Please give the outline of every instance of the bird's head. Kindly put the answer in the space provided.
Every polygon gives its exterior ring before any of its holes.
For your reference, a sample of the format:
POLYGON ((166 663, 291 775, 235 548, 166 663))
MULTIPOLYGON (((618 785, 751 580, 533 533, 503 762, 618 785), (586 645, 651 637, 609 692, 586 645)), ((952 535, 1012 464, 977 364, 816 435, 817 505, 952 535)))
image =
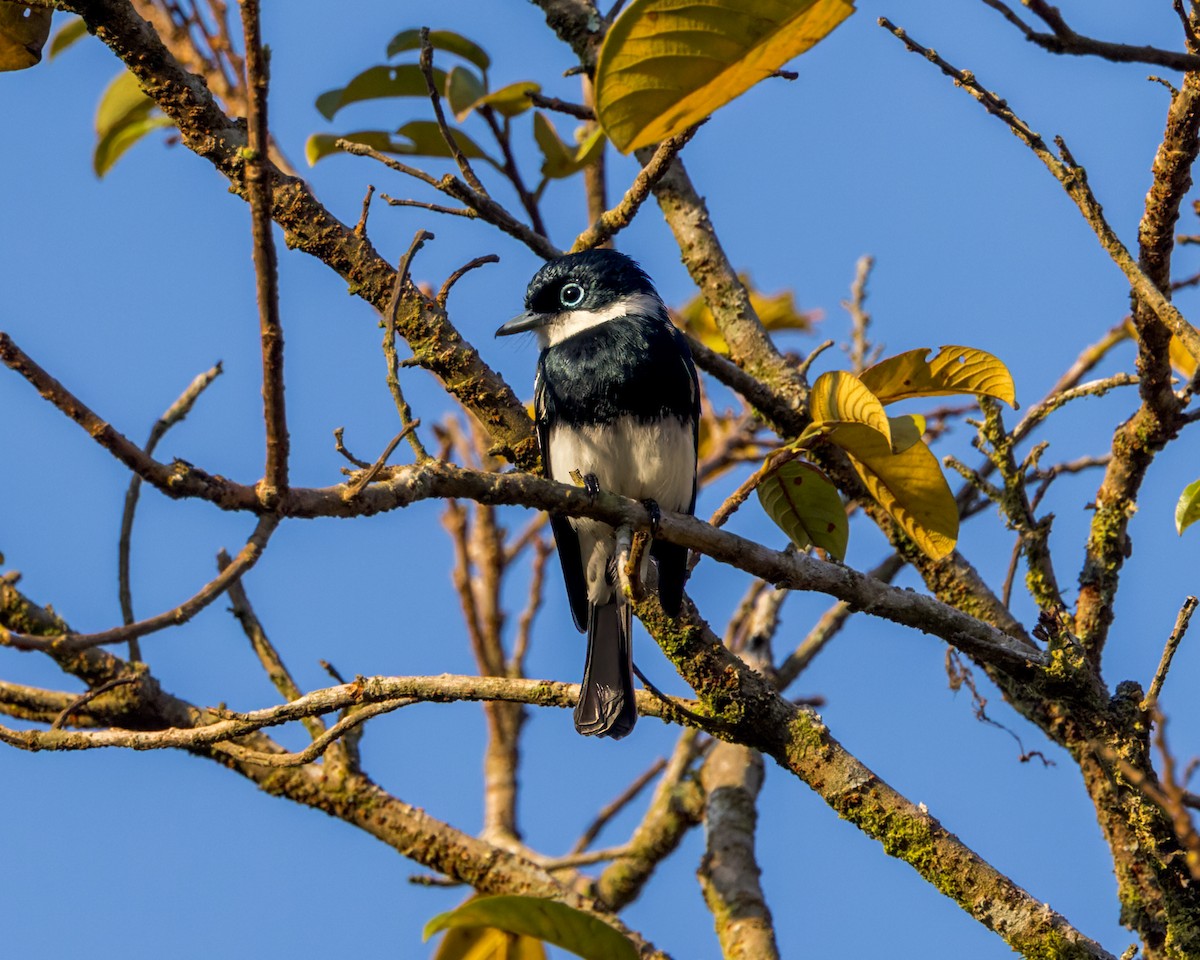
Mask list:
POLYGON ((526 292, 524 313, 507 322, 495 332, 498 337, 526 331, 535 331, 542 348, 552 346, 593 326, 632 314, 666 318, 663 304, 648 276, 633 259, 614 250, 596 249, 561 257, 547 262, 533 277, 526 292))

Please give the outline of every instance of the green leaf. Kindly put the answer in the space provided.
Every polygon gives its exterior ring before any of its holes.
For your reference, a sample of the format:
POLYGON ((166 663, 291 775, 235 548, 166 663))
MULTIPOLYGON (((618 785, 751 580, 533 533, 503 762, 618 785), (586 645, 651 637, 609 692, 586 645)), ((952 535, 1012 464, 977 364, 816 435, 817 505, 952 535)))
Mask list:
MULTIPOLYGON (((429 35, 430 45, 436 50, 442 50, 456 54, 473 64, 486 74, 491 62, 489 55, 478 45, 457 33, 443 30, 430 30, 429 35)), ((389 58, 400 52, 419 49, 421 45, 419 29, 410 29, 398 33, 388 44, 386 53, 389 58)))
POLYGON ((846 422, 835 425, 827 434, 828 438, 843 449, 871 495, 923 551, 934 560, 940 560, 953 550, 957 539, 959 517, 957 505, 936 458, 924 442, 916 442, 899 453, 893 453, 891 446, 879 432, 863 424, 846 422))
POLYGON ((1185 488, 1176 506, 1175 521, 1177 531, 1180 535, 1191 525, 1200 519, 1200 478, 1185 488))
POLYGON ((98 140, 93 152, 93 168, 98 177, 103 177, 129 148, 151 131, 171 125, 171 121, 159 112, 154 101, 143 93, 132 73, 123 70, 110 83, 102 95, 94 120, 98 140))
MULTIPOLYGON (((394 145, 388 152, 404 155, 414 155, 447 158, 452 155, 436 122, 424 120, 414 120, 405 124, 395 132, 400 136, 406 138, 407 144, 394 145)), ((499 168, 499 163, 482 149, 474 140, 460 130, 454 128, 452 132, 455 140, 463 155, 470 159, 482 159, 499 168)))
POLYGON ((853 0, 758 0, 749 8, 744 0, 632 0, 607 33, 599 55, 595 79, 596 112, 610 139, 623 152, 656 143, 680 132, 738 96, 822 39, 853 11, 853 0))
POLYGON ((88 33, 86 23, 81 17, 73 17, 53 35, 48 51, 48 59, 53 60, 66 49, 88 33))
POLYGON ((332 154, 339 152, 336 146, 338 139, 364 144, 382 152, 394 152, 390 149, 394 143, 390 132, 377 130, 365 130, 338 134, 314 134, 309 137, 305 146, 305 157, 311 167, 320 160, 332 154))
POLYGON ((541 85, 532 81, 520 81, 507 85, 482 97, 476 102, 475 107, 487 105, 505 117, 514 117, 530 109, 532 104, 529 94, 541 92, 541 85))
POLYGON ((940 396, 964 393, 993 397, 1006 403, 1016 409, 1015 391, 1011 374, 999 359, 984 351, 962 346, 943 346, 932 360, 925 360, 931 350, 924 348, 905 352, 879 362, 863 371, 860 378, 884 404, 919 396, 940 396))
POLYGON ((134 75, 126 70, 122 70, 108 85, 102 95, 95 114, 94 124, 98 136, 102 137, 114 129, 127 123, 132 119, 139 119, 154 108, 154 103, 140 88, 134 75))
POLYGON ((822 549, 839 560, 844 560, 848 542, 849 526, 844 506, 836 489, 822 471, 807 462, 794 460, 783 464, 759 484, 756 490, 760 502, 767 514, 788 536, 798 548, 803 549, 811 544, 822 549))
MULTIPOLYGON (((399 139, 387 131, 375 130, 356 131, 340 134, 315 134, 309 137, 305 147, 306 158, 311 166, 327 156, 339 152, 334 144, 340 139, 365 144, 381 152, 401 156, 424 156, 446 158, 452 156, 435 121, 410 121, 395 132, 399 139)), ((464 155, 471 159, 480 159, 499 167, 498 162, 483 151, 476 142, 460 131, 454 130, 455 139, 464 155)))
POLYGON ((156 129, 172 126, 172 122, 166 117, 160 114, 142 116, 136 115, 128 118, 126 122, 116 125, 99 139, 94 150, 93 159, 93 168, 98 177, 103 177, 126 151, 147 134, 156 129))
POLYGON ((445 97, 457 121, 461 123, 469 115, 476 105, 486 94, 486 85, 471 69, 456 65, 447 76, 445 90, 445 97))
POLYGON ((484 927, 464 927, 448 930, 439 945, 432 960, 546 960, 546 953, 542 941, 528 937, 513 935, 497 929, 484 927))
POLYGON ((890 444, 890 427, 888 418, 878 398, 854 375, 844 371, 830 371, 821 375, 812 386, 810 393, 810 414, 815 427, 843 422, 851 422, 865 425, 877 431, 890 444))
MULTIPOLYGON (((370 68, 354 77, 345 87, 326 91, 317 98, 316 107, 325 118, 331 120, 339 110, 352 103, 381 98, 419 96, 429 96, 423 73, 417 64, 404 64, 394 66, 383 65, 370 68)), ((440 90, 445 88, 446 74, 438 68, 433 68, 434 88, 440 90)))
POLYGON ((52 9, 32 8, 16 2, 1 2, 0 7, 0 71, 14 71, 32 67, 41 61, 41 51, 50 34, 52 9))
POLYGON ((558 179, 571 176, 590 163, 603 148, 603 132, 598 128, 592 131, 578 147, 572 148, 560 138, 552 122, 540 111, 536 111, 534 118, 534 137, 544 159, 541 169, 542 175, 549 179, 558 179))
POLYGON ((503 895, 473 899, 453 910, 436 916, 427 923, 423 935, 426 940, 438 931, 460 927, 490 927, 545 941, 587 960, 637 960, 637 951, 627 938, 595 917, 554 901, 530 897, 503 895))

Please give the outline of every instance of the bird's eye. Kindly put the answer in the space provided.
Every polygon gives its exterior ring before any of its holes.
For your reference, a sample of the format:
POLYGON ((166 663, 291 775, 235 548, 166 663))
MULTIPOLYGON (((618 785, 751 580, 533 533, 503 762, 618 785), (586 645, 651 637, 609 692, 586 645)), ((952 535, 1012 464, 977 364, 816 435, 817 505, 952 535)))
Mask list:
POLYGON ((585 291, 582 285, 574 281, 570 281, 561 288, 559 297, 562 305, 569 308, 578 307, 583 300, 585 295, 585 291))

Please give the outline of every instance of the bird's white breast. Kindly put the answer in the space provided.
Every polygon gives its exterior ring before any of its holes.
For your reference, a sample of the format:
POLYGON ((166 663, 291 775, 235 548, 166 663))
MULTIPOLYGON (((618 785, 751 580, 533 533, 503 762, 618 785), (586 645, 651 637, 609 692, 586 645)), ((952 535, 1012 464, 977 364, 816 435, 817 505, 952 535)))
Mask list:
POLYGON ((654 499, 664 510, 681 511, 691 504, 696 458, 692 426, 675 417, 647 424, 627 415, 609 423, 577 426, 553 425, 549 432, 549 456, 553 479, 571 484, 571 471, 576 470, 582 475, 593 474, 602 490, 635 499, 654 499))

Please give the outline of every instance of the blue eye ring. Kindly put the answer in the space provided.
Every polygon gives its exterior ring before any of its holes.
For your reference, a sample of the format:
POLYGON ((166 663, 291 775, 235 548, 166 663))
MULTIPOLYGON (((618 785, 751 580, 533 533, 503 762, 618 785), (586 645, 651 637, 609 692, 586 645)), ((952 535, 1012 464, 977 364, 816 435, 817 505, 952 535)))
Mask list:
POLYGON ((582 303, 586 292, 583 286, 579 283, 572 280, 564 284, 560 290, 559 296, 560 302, 564 307, 571 308, 576 308, 582 303))

